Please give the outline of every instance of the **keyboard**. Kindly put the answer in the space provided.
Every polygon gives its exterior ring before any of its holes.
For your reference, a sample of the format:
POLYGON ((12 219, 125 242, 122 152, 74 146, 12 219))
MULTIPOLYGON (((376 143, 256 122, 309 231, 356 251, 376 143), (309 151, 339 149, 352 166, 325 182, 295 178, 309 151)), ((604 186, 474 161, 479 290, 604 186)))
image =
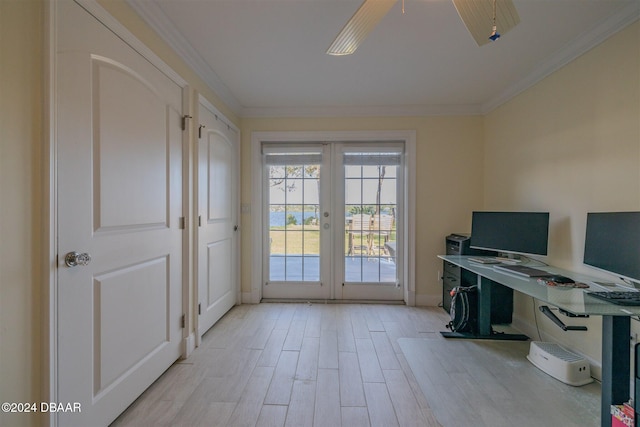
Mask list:
POLYGON ((493 267, 495 270, 502 271, 519 275, 526 277, 542 277, 553 276, 553 274, 542 270, 530 267, 519 265, 500 265, 493 267))
POLYGON ((484 264, 497 264, 501 263, 501 261, 494 258, 477 258, 471 257, 467 260, 477 263, 484 264))
POLYGON ((640 292, 622 291, 614 291, 610 292, 600 291, 592 291, 586 293, 595 298, 612 303, 617 305, 640 306, 640 292))

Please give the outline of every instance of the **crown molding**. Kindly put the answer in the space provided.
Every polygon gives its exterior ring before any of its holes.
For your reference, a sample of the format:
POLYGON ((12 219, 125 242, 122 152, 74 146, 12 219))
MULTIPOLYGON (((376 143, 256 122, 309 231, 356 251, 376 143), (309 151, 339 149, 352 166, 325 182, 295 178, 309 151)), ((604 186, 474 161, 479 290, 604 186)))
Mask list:
POLYGON ((244 118, 256 118, 297 117, 396 117, 419 116, 464 115, 482 115, 481 105, 467 104, 469 105, 411 105, 389 106, 353 106, 349 107, 339 106, 313 107, 276 107, 254 108, 243 108, 241 116, 244 118))
POLYGON ((161 9, 155 6, 153 2, 126 0, 127 4, 167 43, 226 104, 237 115, 242 118, 309 117, 345 117, 386 116, 390 117, 409 116, 468 115, 485 115, 507 102, 615 34, 640 18, 640 2, 632 2, 594 27, 559 49, 555 54, 543 61, 524 78, 482 104, 446 105, 365 106, 285 107, 243 107, 231 91, 177 29, 161 9))
POLYGON ((210 66, 179 31, 162 10, 155 3, 148 1, 144 1, 126 0, 127 3, 194 71, 220 98, 235 114, 240 115, 242 107, 231 91, 210 66))
POLYGON ((560 49, 553 55, 542 62, 526 77, 517 82, 481 106, 481 114, 487 114, 507 102, 588 51, 592 49, 629 25, 640 19, 640 2, 634 2, 622 8, 616 13, 610 16, 590 30, 586 31, 560 49))

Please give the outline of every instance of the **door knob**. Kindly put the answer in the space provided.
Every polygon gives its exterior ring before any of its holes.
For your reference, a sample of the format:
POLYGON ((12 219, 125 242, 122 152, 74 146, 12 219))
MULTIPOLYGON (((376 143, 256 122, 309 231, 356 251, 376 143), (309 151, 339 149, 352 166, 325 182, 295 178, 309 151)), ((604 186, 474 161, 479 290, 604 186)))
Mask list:
POLYGON ((87 253, 70 252, 65 255, 65 263, 68 267, 83 266, 87 266, 91 260, 91 256, 87 253))

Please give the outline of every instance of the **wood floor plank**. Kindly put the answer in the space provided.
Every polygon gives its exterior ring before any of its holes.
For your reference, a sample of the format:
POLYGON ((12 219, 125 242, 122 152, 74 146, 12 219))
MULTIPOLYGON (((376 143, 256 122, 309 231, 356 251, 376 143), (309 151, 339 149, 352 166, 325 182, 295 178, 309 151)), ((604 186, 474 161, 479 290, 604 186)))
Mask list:
POLYGON ((314 304, 309 309, 309 314, 305 326, 304 337, 320 338, 321 326, 322 314, 323 306, 314 304))
POLYGON ((138 400, 132 405, 115 421, 111 425, 111 427, 166 427, 171 426, 176 415, 185 402, 177 402, 170 400, 158 400, 156 401, 143 398, 138 400))
POLYGON ((367 407, 372 427, 391 427, 399 425, 397 420, 389 394, 385 383, 364 383, 364 387, 367 403, 367 407))
POLYGON ((427 426, 435 426, 429 424, 428 420, 424 418, 424 415, 412 390, 404 374, 401 370, 384 370, 383 372, 390 397, 393 406, 400 426, 414 427, 427 426))
POLYGON ((270 385, 264 401, 265 404, 276 405, 289 405, 291 394, 292 389, 298 362, 299 352, 291 351, 283 351, 280 356, 270 385))
POLYGON ((318 368, 331 369, 338 369, 338 339, 336 330, 326 329, 322 329, 321 334, 319 348, 318 368))
POLYGON ((273 329, 275 325, 276 321, 275 319, 265 319, 261 325, 251 337, 248 341, 247 348, 254 349, 264 349, 273 329))
MULTIPOLYGON (((294 318, 291 323, 291 325, 288 331, 287 336, 283 345, 283 350, 288 351, 298 351, 301 349, 302 343, 304 336, 304 332, 306 324, 306 319, 299 319, 295 317, 294 318)), ((298 313, 296 310, 296 314, 298 313)))
POLYGON ((316 388, 316 381, 295 381, 293 387, 292 395, 287 414, 285 426, 290 427, 312 427, 314 420, 314 412, 316 388))
POLYGON ((296 304, 283 304, 279 305, 280 310, 278 317, 274 326, 274 329, 279 330, 288 330, 291 324, 296 308, 296 304))
POLYGON ((270 366, 275 367, 282 351, 283 351, 283 346, 287 335, 287 331, 282 329, 274 329, 271 333, 267 342, 266 343, 258 361, 257 366, 270 366))
POLYGON ((366 407, 342 407, 341 412, 342 426, 349 427, 366 427, 370 426, 370 422, 368 412, 366 407))
POLYGON ((381 369, 385 370, 394 369, 400 369, 400 365, 397 358, 388 336, 386 332, 370 331, 375 350, 381 369))
POLYGON ((366 383, 369 382, 384 382, 384 378, 373 343, 371 339, 356 339, 356 344, 358 359, 362 376, 362 381, 366 383))
POLYGON ((220 427, 224 427, 229 425, 229 419, 236 405, 235 403, 223 402, 211 402, 194 400, 187 403, 171 422, 169 426, 176 427, 207 427, 211 426, 220 427))
POLYGON ((300 352, 295 376, 297 380, 304 380, 315 381, 317 377, 318 364, 319 348, 320 339, 313 337, 305 337, 303 340, 300 352))
POLYGON ((337 369, 319 369, 318 374, 315 401, 314 427, 335 427, 341 425, 341 412, 339 375, 337 369))
POLYGON ((339 373, 340 391, 341 405, 351 407, 366 406, 366 401, 364 395, 362 380, 357 354, 349 352, 339 352, 339 373))
POLYGON ((256 427, 283 427, 285 423, 288 406, 282 405, 263 405, 260 415, 256 424, 256 427))
POLYGON ((350 314, 346 307, 340 305, 337 315, 337 320, 336 324, 338 340, 338 350, 342 352, 356 352, 355 341, 350 314))
POLYGON ((379 316, 380 306, 377 304, 365 305, 363 311, 369 332, 381 332, 385 331, 383 324, 379 316))
POLYGON ((353 330, 353 334, 356 339, 360 338, 362 339, 366 339, 370 338, 369 329, 361 306, 357 305, 351 307, 350 312, 351 321, 353 330))
POLYGON ((434 414, 429 403, 423 393, 410 367, 409 366, 403 353, 399 353, 397 356, 402 370, 410 386, 419 405, 424 418, 427 420, 427 425, 441 427, 434 414))
POLYGON ((252 427, 256 424, 263 406, 266 394, 274 372, 274 368, 270 367, 256 367, 253 372, 237 405, 228 422, 228 426, 248 427, 252 427))

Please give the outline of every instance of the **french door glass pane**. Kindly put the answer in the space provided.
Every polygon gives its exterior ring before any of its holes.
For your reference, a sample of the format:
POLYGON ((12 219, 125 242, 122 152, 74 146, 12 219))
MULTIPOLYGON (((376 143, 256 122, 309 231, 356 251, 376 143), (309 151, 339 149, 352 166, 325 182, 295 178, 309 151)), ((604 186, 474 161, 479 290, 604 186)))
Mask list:
POLYGON ((396 232, 397 212, 397 176, 400 165, 398 153, 349 153, 344 155, 345 181, 345 282, 354 283, 397 283, 396 258, 396 246, 397 236, 396 232))
MULTIPOLYGON (((268 165, 269 171, 269 281, 319 282, 320 278, 320 236, 319 221, 320 201, 319 197, 320 173, 320 162, 306 163, 296 163, 296 154, 287 154, 280 156, 273 156, 278 165, 268 165)), ((307 160, 310 155, 303 155, 307 160)))

